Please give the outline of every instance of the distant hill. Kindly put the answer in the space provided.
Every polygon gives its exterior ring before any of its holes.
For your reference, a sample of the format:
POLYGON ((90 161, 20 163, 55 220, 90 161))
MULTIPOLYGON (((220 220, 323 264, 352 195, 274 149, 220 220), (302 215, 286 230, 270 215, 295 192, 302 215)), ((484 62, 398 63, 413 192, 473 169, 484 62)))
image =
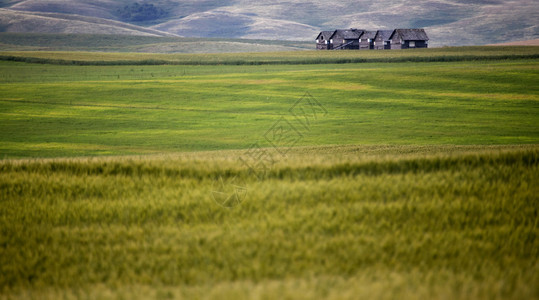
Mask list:
POLYGON ((425 28, 431 39, 430 46, 457 45, 480 45, 537 39, 539 35, 539 2, 535 0, 506 1, 502 0, 351 0, 331 1, 309 0, 261 0, 257 1, 245 0, 48 0, 0 0, 0 31, 11 32, 114 34, 153 36, 169 36, 290 40, 312 41, 320 30, 343 28, 388 29, 393 28, 425 28))
POLYGON ((314 39, 320 28, 296 22, 259 17, 253 14, 241 14, 225 11, 212 11, 208 12, 197 13, 178 20, 171 20, 155 26, 151 28, 176 34, 182 36, 194 37, 196 36, 225 38, 226 37, 238 37, 252 39, 287 40, 301 40, 314 39))
POLYGON ((150 28, 147 28, 126 23, 107 19, 77 15, 60 13, 15 11, 6 9, 0 9, 0 28, 5 32, 34 33, 72 33, 101 34, 116 34, 146 36, 175 36, 177 35, 150 28))

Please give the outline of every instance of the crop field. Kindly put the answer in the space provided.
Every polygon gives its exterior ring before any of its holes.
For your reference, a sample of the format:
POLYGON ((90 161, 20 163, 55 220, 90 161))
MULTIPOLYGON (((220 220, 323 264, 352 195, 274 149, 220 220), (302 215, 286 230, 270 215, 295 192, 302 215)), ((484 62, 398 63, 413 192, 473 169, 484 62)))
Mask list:
POLYGON ((539 47, 474 47, 408 51, 381 51, 372 55, 355 52, 301 52, 199 55, 168 55, 62 52, 6 52, 0 54, 0 299, 499 299, 539 299, 539 70, 539 47))
MULTIPOLYGON (((538 142, 539 61, 535 59, 511 59, 450 62, 406 62, 384 63, 242 65, 126 65, 92 66, 37 64, 8 61, 0 62, 0 154, 2 158, 165 153, 180 151, 243 149, 257 142, 262 147, 272 146, 266 135, 282 118, 292 123, 294 142, 277 146, 296 146, 350 144, 527 144, 538 142), (309 127, 301 123, 300 111, 310 110, 309 127)), ((48 53, 22 52, 18 56, 34 57, 48 53)), ((183 60, 198 60, 199 55, 178 55, 183 60)), ((132 54, 131 60, 146 59, 145 55, 132 54)), ((351 51, 335 57, 349 57, 360 51, 351 51)), ((215 60, 228 60, 228 55, 215 55, 215 60)), ((73 55, 84 56, 84 53, 65 53, 65 59, 73 55)), ((412 55, 396 51, 385 55, 412 55)), ((283 53, 281 57, 289 57, 295 53, 283 53)), ((306 52, 306 58, 319 52, 306 52)), ((91 54, 97 61, 101 54, 91 54)), ((242 58, 234 53, 234 61, 242 58)), ((244 56, 253 60, 255 54, 244 56)), ((107 58, 117 54, 102 54, 107 58)))

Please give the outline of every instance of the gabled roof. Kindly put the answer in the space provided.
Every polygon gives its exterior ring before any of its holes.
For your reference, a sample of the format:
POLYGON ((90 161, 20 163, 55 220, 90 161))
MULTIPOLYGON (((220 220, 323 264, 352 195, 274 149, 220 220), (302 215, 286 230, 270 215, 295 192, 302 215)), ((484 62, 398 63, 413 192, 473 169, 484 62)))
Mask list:
POLYGON ((374 39, 376 35, 377 31, 364 31, 362 35, 359 37, 362 39, 374 39))
POLYGON ((377 39, 379 37, 384 41, 389 41, 392 34, 394 30, 378 30, 376 35, 375 38, 377 39))
POLYGON ((395 29, 393 33, 390 38, 391 40, 396 35, 401 36, 399 37, 403 40, 423 40, 428 41, 429 39, 424 30, 425 29, 395 29))
POLYGON ((317 40, 322 36, 324 40, 329 40, 331 36, 332 36, 335 31, 324 31, 320 32, 318 36, 316 37, 316 41, 317 40))
POLYGON ((331 36, 330 38, 332 38, 336 35, 340 35, 341 36, 345 39, 359 39, 359 38, 364 31, 365 30, 355 29, 337 29, 331 36))

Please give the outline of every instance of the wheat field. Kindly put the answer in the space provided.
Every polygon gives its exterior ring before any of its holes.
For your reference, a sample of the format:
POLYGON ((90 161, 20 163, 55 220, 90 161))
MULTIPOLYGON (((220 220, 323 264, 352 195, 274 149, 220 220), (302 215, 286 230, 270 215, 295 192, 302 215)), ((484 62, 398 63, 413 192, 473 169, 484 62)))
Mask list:
MULTIPOLYGON (((481 48, 476 54, 449 49, 434 50, 413 61, 419 52, 396 52, 401 56, 410 56, 412 61, 391 58, 388 50, 378 61, 345 63, 354 53, 336 53, 332 63, 317 63, 320 54, 307 52, 290 60, 292 53, 236 56, 216 56, 210 65, 145 63, 148 57, 130 53, 129 62, 118 62, 119 54, 39 53, 41 61, 35 61, 37 53, 10 53, 0 64, 0 299, 489 299, 539 299, 539 196, 538 64, 535 49, 481 48), (439 51, 452 52, 462 58, 442 60, 439 51), (484 51, 507 51, 485 59, 484 51), (102 64, 100 54, 114 63, 102 64), (263 64, 269 56, 279 63, 263 64), (424 56, 438 57, 428 63, 424 56)), ((180 56, 197 61, 201 56, 180 56)))

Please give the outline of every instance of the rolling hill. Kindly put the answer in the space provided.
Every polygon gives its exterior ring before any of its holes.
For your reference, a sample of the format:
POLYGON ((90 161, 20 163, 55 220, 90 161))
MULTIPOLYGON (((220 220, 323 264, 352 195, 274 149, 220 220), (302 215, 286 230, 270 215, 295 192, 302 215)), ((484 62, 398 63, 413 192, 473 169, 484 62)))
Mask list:
POLYGON ((509 1, 495 0, 422 0, 412 1, 378 0, 346 0, 338 2, 315 0, 271 1, 228 0, 224 1, 208 0, 157 0, 153 1, 111 0, 90 1, 86 0, 2 0, 0 4, 0 31, 6 32, 116 34, 133 35, 263 39, 312 41, 318 31, 339 28, 357 28, 376 29, 417 27, 426 29, 431 39, 431 46, 458 45, 478 45, 537 39, 539 35, 539 3, 534 0, 513 0, 509 1))
POLYGON ((2 27, 4 31, 13 32, 44 33, 75 33, 98 34, 116 34, 146 36, 176 36, 172 34, 152 29, 117 21, 100 18, 60 13, 15 11, 6 9, 0 9, 0 20, 2 20, 2 27))

